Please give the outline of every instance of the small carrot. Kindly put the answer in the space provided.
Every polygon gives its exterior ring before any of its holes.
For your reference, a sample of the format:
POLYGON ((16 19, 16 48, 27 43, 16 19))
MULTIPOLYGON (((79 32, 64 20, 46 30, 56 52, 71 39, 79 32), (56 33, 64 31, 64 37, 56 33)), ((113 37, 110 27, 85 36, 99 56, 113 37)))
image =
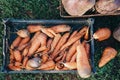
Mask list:
POLYGON ((42 59, 42 63, 44 63, 48 60, 49 56, 47 54, 43 54, 41 57, 42 59))
POLYGON ((87 28, 88 27, 85 27, 81 29, 73 38, 68 41, 66 42, 68 43, 66 43, 62 46, 60 50, 62 50, 74 43, 74 42, 78 40, 82 37, 84 36, 82 35, 85 35, 87 28))
POLYGON ((17 48, 20 43, 22 39, 19 35, 12 43, 10 47, 12 49, 16 48, 16 46, 17 48))
POLYGON ((54 36, 52 33, 47 30, 47 28, 42 28, 41 31, 48 36, 48 37, 53 38, 54 36))
POLYGON ((17 66, 22 66, 22 63, 18 62, 15 62, 14 65, 17 66))
POLYGON ((84 39, 88 40, 89 36, 89 27, 88 27, 84 37, 84 39))
POLYGON ((28 25, 27 30, 31 33, 33 33, 41 30, 43 27, 42 25, 28 25))
POLYGON ((18 36, 22 37, 23 38, 29 37, 30 35, 29 31, 25 29, 20 29, 22 30, 19 30, 16 32, 18 36))
POLYGON ((65 33, 61 38, 58 43, 53 52, 51 56, 53 60, 59 53, 58 54, 58 50, 62 47, 63 43, 64 45, 67 40, 70 34, 71 33, 65 33))
POLYGON ((29 45, 29 43, 25 43, 27 44, 24 44, 18 47, 17 49, 20 51, 21 51, 29 45))
POLYGON ((56 34, 56 35, 53 40, 51 44, 51 48, 50 52, 52 52, 55 48, 61 37, 61 35, 60 34, 56 34))
POLYGON ((61 60, 63 56, 64 55, 59 55, 61 56, 56 57, 54 61, 57 62, 61 60))
POLYGON ((30 38, 31 37, 25 37, 27 38, 23 38, 20 43, 19 46, 21 46, 29 42, 30 38))
POLYGON ((25 68, 28 61, 28 57, 24 57, 23 60, 23 62, 22 63, 24 68, 25 68))
POLYGON ((54 35, 55 37, 56 35, 55 31, 50 28, 47 28, 47 32, 48 31, 54 35))
POLYGON ((22 55, 23 57, 27 56, 29 49, 29 47, 27 47, 23 50, 22 55))
POLYGON ((84 46, 80 43, 77 47, 77 56, 76 61, 77 59, 76 63, 77 61, 77 71, 81 78, 86 78, 90 77, 91 73, 91 67, 89 61, 87 57, 86 51, 84 46))
POLYGON ((12 65, 14 64, 9 64, 8 67, 10 70, 20 71, 21 69, 21 67, 17 66, 12 65))
POLYGON ((77 30, 73 32, 69 38, 68 41, 74 37, 77 33, 77 30))
POLYGON ((63 32, 70 31, 71 27, 68 25, 66 25, 62 24, 64 25, 60 25, 52 26, 51 29, 53 30, 57 33, 63 32))
POLYGON ((61 60, 61 62, 64 62, 66 58, 67 54, 67 51, 65 51, 61 60))
POLYGON ((70 61, 71 62, 76 62, 76 58, 77 54, 76 52, 72 57, 70 61))
POLYGON ((42 64, 41 65, 41 66, 36 69, 45 70, 50 70, 54 69, 55 65, 55 64, 53 60, 48 60, 46 63, 42 64))
POLYGON ((22 60, 22 56, 19 50, 15 49, 17 50, 14 50, 14 55, 15 59, 17 62, 21 62, 22 60))
POLYGON ((77 63, 75 62, 67 62, 62 64, 64 65, 64 66, 71 70, 76 69, 77 69, 77 63))

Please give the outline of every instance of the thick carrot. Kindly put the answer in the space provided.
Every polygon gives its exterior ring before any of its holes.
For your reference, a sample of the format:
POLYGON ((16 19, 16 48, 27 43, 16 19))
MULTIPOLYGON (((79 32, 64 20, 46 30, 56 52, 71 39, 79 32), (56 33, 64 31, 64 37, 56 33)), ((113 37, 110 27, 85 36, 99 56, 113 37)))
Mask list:
POLYGON ((34 41, 41 32, 39 31, 37 31, 34 35, 30 41, 30 42, 34 41))
POLYGON ((77 30, 73 32, 69 38, 68 41, 74 37, 77 33, 77 30))
POLYGON ((53 30, 57 33, 63 32, 70 31, 71 27, 67 25, 62 24, 64 25, 60 25, 52 26, 51 29, 53 30))
POLYGON ((41 30, 43 27, 42 25, 28 25, 27 30, 31 33, 33 33, 41 30))
POLYGON ((35 51, 39 48, 41 41, 41 37, 45 34, 41 33, 36 37, 36 39, 34 41, 33 40, 29 49, 28 56, 29 56, 33 55, 35 51))
POLYGON ((62 64, 64 65, 64 66, 71 70, 73 69, 77 69, 77 63, 75 62, 67 62, 62 64))
POLYGON ((77 46, 77 59, 76 57, 77 63, 77 69, 78 73, 81 77, 82 78, 86 78, 90 77, 91 73, 91 67, 89 61, 87 57, 86 51, 84 46, 80 43, 81 44, 77 46))
POLYGON ((17 62, 21 62, 22 60, 22 56, 19 50, 15 49, 17 50, 14 50, 14 55, 15 59, 17 62))
POLYGON ((17 48, 20 43, 22 39, 19 35, 12 43, 10 47, 12 49, 16 48, 16 46, 17 48))
POLYGON ((107 39, 111 36, 111 32, 109 28, 100 28, 100 29, 96 31, 93 35, 93 38, 99 40, 97 41, 102 41, 107 39))
POLYGON ((76 52, 72 57, 70 61, 71 62, 76 62, 76 58, 77 54, 76 52))
POLYGON ((47 36, 43 33, 41 36, 40 42, 41 44, 40 48, 37 48, 39 49, 35 52, 40 52, 45 50, 46 48, 47 50, 47 41, 46 43, 47 39, 47 36))
POLYGON ((76 48, 79 44, 79 41, 76 41, 70 48, 68 52, 66 57, 66 61, 69 62, 74 54, 75 54, 76 50, 76 48))
POLYGON ((45 34, 51 38, 55 37, 54 36, 52 33, 47 30, 47 28, 42 28, 41 31, 45 34))
POLYGON ((87 27, 85 27, 81 29, 73 38, 68 41, 66 42, 68 43, 66 43, 62 46, 60 50, 62 50, 69 46, 78 40, 82 37, 84 37, 82 36, 86 33, 87 27))
POLYGON ((46 63, 42 64, 41 65, 41 66, 36 69, 45 70, 49 70, 54 69, 55 65, 54 61, 52 60, 48 60, 46 63))
POLYGON ((70 34, 71 33, 65 33, 60 39, 52 54, 51 57, 53 60, 56 56, 57 58, 58 53, 59 55, 58 50, 62 47, 63 43, 64 45, 67 40, 70 34))
POLYGON ((20 43, 19 46, 21 46, 29 42, 30 38, 31 37, 25 37, 27 38, 23 38, 20 43))
POLYGON ((51 44, 51 48, 50 52, 52 52, 55 48, 61 37, 60 33, 59 35, 58 33, 54 38, 51 44))
POLYGON ((102 56, 99 62, 99 65, 97 66, 102 67, 106 64, 117 55, 117 52, 114 48, 110 47, 106 47, 103 52, 102 56))

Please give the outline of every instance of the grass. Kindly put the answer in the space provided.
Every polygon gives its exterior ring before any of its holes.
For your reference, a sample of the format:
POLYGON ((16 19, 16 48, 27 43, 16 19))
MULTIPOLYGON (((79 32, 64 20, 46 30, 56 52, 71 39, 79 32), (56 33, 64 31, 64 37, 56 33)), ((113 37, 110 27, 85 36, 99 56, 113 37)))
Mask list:
MULTIPOLYGON (((0 20, 6 18, 10 18, 27 19, 62 19, 59 15, 59 8, 58 10, 59 4, 59 0, 0 0, 0 20)), ((95 58, 96 74, 91 76, 90 78, 84 80, 118 80, 120 79, 120 43, 118 42, 111 36, 111 38, 105 41, 99 42, 95 41, 95 58), (109 62, 109 63, 102 68, 98 68, 98 62, 101 56, 101 54, 104 48, 108 46, 111 46, 117 49, 118 53, 117 57, 109 62)), ((0 80, 36 80, 80 80, 78 79, 83 80, 78 76, 80 75, 70 73, 66 74, 30 74, 6 74, 0 73, 0 80)), ((113 16, 109 17, 95 17, 94 16, 95 20, 94 30, 98 29, 99 27, 103 27, 107 26, 108 27, 113 31, 118 25, 120 21, 120 16, 113 16)), ((2 43, 3 27, 2 23, 0 23, 0 66, 2 66, 2 43)))

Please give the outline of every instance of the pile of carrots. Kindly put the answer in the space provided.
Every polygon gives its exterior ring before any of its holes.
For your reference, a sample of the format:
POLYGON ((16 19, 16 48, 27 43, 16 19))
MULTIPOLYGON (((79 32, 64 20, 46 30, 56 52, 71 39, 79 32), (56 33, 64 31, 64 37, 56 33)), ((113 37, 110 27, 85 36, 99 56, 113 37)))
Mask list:
MULTIPOLYGON (((62 25, 58 25, 47 27, 46 27, 42 25, 29 25, 28 24, 27 29, 22 29, 16 32, 18 36, 16 38, 12 43, 9 49, 10 51, 10 62, 8 66, 9 69, 11 70, 15 70, 19 71, 24 69, 29 70, 77 70, 79 75, 83 78, 88 78, 91 74, 91 66, 89 62, 90 56, 90 44, 85 41, 89 39, 89 27, 85 26, 81 29, 80 30, 76 30, 71 33, 71 28, 69 25, 61 24, 62 25)), ((99 40, 97 41, 101 41, 109 38, 111 34, 111 32, 110 30, 106 28, 101 28, 103 29, 100 29, 93 34, 93 38, 99 40), (104 33, 106 34, 103 34, 104 33)), ((104 60, 100 60, 103 61, 104 63, 104 60)))

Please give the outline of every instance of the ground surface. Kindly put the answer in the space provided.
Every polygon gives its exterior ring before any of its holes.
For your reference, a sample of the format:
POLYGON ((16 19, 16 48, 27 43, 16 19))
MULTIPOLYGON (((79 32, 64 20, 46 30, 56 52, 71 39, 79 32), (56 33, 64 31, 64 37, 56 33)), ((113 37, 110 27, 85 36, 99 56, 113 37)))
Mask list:
MULTIPOLYGON (((59 12, 58 8, 59 4, 59 0, 0 0, 0 22, 5 18, 10 18, 27 19, 63 19, 59 16, 59 12)), ((85 80, 119 80, 120 78, 120 43, 113 39, 112 35, 110 39, 106 41, 100 42, 95 41, 95 58, 96 74, 93 75, 89 78, 85 80), (112 60, 106 65, 102 68, 98 68, 98 62, 101 56, 101 54, 104 48, 108 46, 111 46, 115 48, 118 52, 118 54, 116 58, 112 60)), ((31 74, 6 74, 0 73, 0 80, 36 80, 83 80, 78 76, 80 75, 74 74, 69 73, 67 74, 31 74)), ((120 16, 114 16, 110 17, 95 17, 95 21, 94 30, 99 29, 99 27, 109 27, 112 31, 117 27, 119 22, 120 22, 120 16)), ((3 27, 2 23, 0 23, 0 67, 2 64, 2 43, 3 27)))

